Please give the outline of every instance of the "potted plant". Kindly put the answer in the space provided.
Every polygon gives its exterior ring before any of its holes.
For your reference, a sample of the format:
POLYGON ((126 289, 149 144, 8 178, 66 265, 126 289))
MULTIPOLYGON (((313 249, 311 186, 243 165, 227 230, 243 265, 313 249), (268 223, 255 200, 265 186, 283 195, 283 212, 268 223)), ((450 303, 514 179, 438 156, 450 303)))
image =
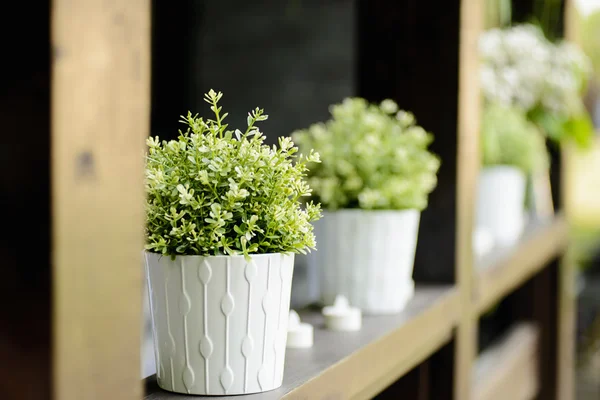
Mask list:
MULTIPOLYGON (((556 150, 563 143, 574 143, 581 148, 589 147, 593 133, 592 121, 583 103, 583 93, 592 72, 590 60, 579 48, 567 41, 550 42, 539 27, 531 24, 522 24, 503 29, 492 29, 483 34, 480 41, 480 51, 482 59, 481 86, 486 101, 516 108, 523 112, 530 121, 534 123, 549 140, 556 150)), ((550 185, 550 167, 535 171, 535 175, 528 176, 528 199, 534 216, 538 218, 553 216, 553 202, 550 185)))
POLYGON ((525 211, 526 175, 547 167, 548 159, 544 138, 535 125, 528 121, 523 112, 516 108, 497 104, 487 104, 484 110, 481 129, 481 142, 483 167, 480 173, 478 187, 476 218, 477 228, 488 231, 496 243, 503 245, 513 243, 520 235, 524 225, 525 211))
POLYGON ((279 146, 270 147, 263 144, 264 135, 255 127, 255 122, 268 119, 258 107, 247 116, 247 127, 244 131, 228 129, 218 103, 222 95, 211 90, 205 98, 214 114, 214 119, 205 119, 189 114, 181 120, 189 127, 176 140, 160 142, 158 138, 149 138, 146 172, 147 215, 145 255, 153 322, 158 383, 162 389, 182 393, 208 395, 246 394, 276 389, 282 382, 294 252, 304 252, 316 246, 311 222, 320 218, 320 207, 310 202, 302 209, 299 199, 312 193, 304 179, 308 162, 318 161, 318 154, 311 151, 305 156, 299 155, 290 138, 279 138, 279 146))
POLYGON ((294 132, 293 137, 302 149, 313 148, 321 154, 321 163, 310 171, 308 180, 316 197, 326 210, 324 218, 314 226, 320 250, 312 255, 321 270, 321 292, 323 301, 330 305, 338 294, 344 294, 351 303, 368 313, 392 313, 402 310, 415 291, 412 276, 420 213, 427 205, 428 195, 437 184, 436 174, 439 167, 439 159, 427 150, 432 138, 424 129, 416 124, 412 114, 399 110, 395 102, 386 99, 379 105, 370 104, 362 98, 349 98, 331 108, 331 119, 325 123, 314 124, 307 129, 294 132))

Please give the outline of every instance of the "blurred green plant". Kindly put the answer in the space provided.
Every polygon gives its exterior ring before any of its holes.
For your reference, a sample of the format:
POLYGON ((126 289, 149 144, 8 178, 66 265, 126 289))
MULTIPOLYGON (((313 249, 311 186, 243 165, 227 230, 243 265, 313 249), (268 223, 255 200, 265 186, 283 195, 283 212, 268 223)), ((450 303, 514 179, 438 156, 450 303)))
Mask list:
POLYGON ((481 139, 483 166, 507 165, 516 167, 526 173, 537 171, 548 166, 548 155, 544 138, 535 125, 528 120, 522 111, 517 108, 498 104, 486 104, 482 118, 481 139))
POLYGON ((498 27, 503 27, 511 25, 512 11, 512 7, 511 0, 487 0, 485 4, 485 27, 488 29, 498 27))
POLYGON ((574 225, 571 229, 570 235, 571 239, 571 243, 568 254, 570 258, 577 266, 581 271, 585 270, 589 267, 600 244, 600 227, 586 227, 574 225))
POLYGON ((581 32, 580 39, 583 50, 591 60, 595 75, 595 79, 600 83, 600 10, 598 10, 593 12, 586 17, 581 19, 581 32))
POLYGON ((227 255, 259 253, 305 252, 315 248, 315 239, 311 222, 320 219, 320 206, 309 202, 302 210, 299 198, 311 195, 311 189, 305 181, 309 162, 319 162, 319 155, 310 149, 305 156, 296 154, 297 150, 290 138, 280 137, 278 146, 269 147, 263 143, 264 137, 254 123, 268 119, 262 109, 257 108, 248 114, 246 131, 229 130, 224 121, 228 113, 222 114, 218 102, 223 95, 212 90, 204 97, 216 119, 205 119, 189 113, 180 121, 189 126, 185 132, 180 132, 178 140, 160 141, 158 137, 147 139, 149 149, 146 159, 147 222, 146 227, 147 250, 167 255, 227 255))
POLYGON ((519 108, 554 142, 572 141, 583 148, 589 147, 593 134, 593 125, 590 117, 585 108, 582 98, 592 70, 590 61, 578 47, 568 42, 553 43, 547 40, 539 27, 529 24, 523 24, 504 29, 495 28, 484 33, 480 40, 480 53, 482 58, 481 85, 485 99, 489 102, 502 104, 519 108))
POLYGON ((440 165, 440 160, 427 149, 433 137, 414 122, 416 118, 410 113, 400 110, 393 100, 384 100, 380 105, 370 104, 362 98, 347 98, 342 103, 331 106, 330 110, 332 118, 325 123, 314 124, 307 129, 294 132, 293 137, 302 150, 314 149, 320 153, 322 162, 309 172, 309 182, 314 191, 314 196, 327 209, 351 208, 374 209, 426 209, 429 194, 437 184, 436 175, 440 165))
POLYGON ((563 24, 562 19, 564 10, 563 6, 564 0, 534 0, 533 5, 533 14, 531 17, 531 23, 539 26, 546 37, 553 41, 559 40, 562 36, 562 30, 563 24))

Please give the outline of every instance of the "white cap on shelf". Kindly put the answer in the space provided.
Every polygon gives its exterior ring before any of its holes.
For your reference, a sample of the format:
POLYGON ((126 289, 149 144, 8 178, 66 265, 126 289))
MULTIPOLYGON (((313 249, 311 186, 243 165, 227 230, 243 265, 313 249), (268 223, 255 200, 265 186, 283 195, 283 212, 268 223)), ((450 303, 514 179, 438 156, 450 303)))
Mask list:
POLYGON ((309 348, 313 346, 313 342, 314 332, 312 324, 301 322, 300 318, 297 312, 293 310, 290 310, 288 322, 287 348, 309 348))
POLYGON ((347 298, 342 295, 337 295, 332 306, 323 307, 322 313, 325 318, 325 324, 328 329, 338 331, 356 331, 361 329, 362 321, 362 315, 360 309, 350 306, 347 298))

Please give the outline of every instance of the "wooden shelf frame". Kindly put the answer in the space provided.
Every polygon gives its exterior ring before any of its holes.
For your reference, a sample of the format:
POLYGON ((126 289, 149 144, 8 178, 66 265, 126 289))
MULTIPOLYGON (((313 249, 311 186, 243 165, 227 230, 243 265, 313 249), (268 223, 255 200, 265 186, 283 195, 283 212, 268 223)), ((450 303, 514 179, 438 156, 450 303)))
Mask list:
MULTIPOLYGON (((432 149, 441 156, 445 165, 456 165, 456 169, 445 167, 440 171, 439 184, 422 219, 415 268, 415 281, 437 283, 437 290, 447 290, 447 284, 454 288, 442 301, 433 302, 415 314, 417 308, 408 308, 409 319, 391 328, 381 321, 383 331, 338 354, 334 350, 340 346, 333 337, 346 340, 317 328, 315 348, 309 351, 288 350, 283 388, 271 392, 244 397, 261 399, 322 397, 368 399, 387 388, 397 386, 393 382, 428 358, 426 372, 419 373, 415 391, 421 399, 431 397, 432 376, 443 376, 450 381, 449 390, 437 392, 435 400, 455 399, 466 400, 476 399, 498 380, 513 373, 513 365, 533 365, 543 359, 552 367, 542 368, 536 364, 539 377, 555 376, 551 370, 557 364, 556 355, 549 350, 560 340, 552 333, 557 329, 554 314, 537 301, 524 307, 525 312, 514 314, 528 323, 516 325, 504 342, 477 358, 477 322, 484 310, 528 284, 527 290, 521 290, 522 299, 527 302, 535 295, 543 295, 545 299, 556 300, 550 293, 558 268, 556 263, 567 247, 568 229, 565 217, 560 212, 548 221, 531 223, 522 238, 512 248, 496 249, 483 260, 474 260, 472 246, 476 187, 479 170, 479 118, 481 106, 477 71, 479 67, 478 41, 483 28, 483 2, 476 0, 454 0, 444 3, 429 23, 442 26, 444 33, 436 32, 428 39, 429 51, 413 50, 413 63, 431 64, 431 54, 444 39, 446 44, 456 38, 458 45, 441 46, 438 61, 447 67, 443 74, 431 75, 427 71, 411 69, 393 53, 383 53, 370 44, 385 34, 394 37, 391 47, 398 49, 405 48, 426 31, 410 24, 412 18, 427 7, 414 0, 404 3, 383 0, 377 2, 359 1, 357 10, 359 27, 357 72, 358 94, 372 101, 393 97, 402 108, 414 111, 423 127, 437 134, 432 149), (498 362, 498 376, 483 377, 479 366, 494 354, 498 362), (516 342, 526 350, 527 358, 515 358, 505 349, 516 342), (334 347, 326 361, 310 355, 322 351, 325 345, 334 347), (426 94, 428 88, 439 92, 435 100, 426 94), (541 347, 539 352, 530 351, 533 345, 541 347), (449 315, 440 315, 441 309, 449 315)), ((146 400, 180 398, 159 390, 155 382, 150 381, 146 400)), ((529 381, 511 389, 528 393, 538 390, 529 381)), ((318 314, 308 314, 305 319, 319 323, 318 314)), ((395 398, 392 391, 386 390, 383 397, 395 398)), ((415 305, 422 294, 418 292, 415 305)))
POLYGON ((476 269, 473 299, 476 313, 480 315, 537 273, 564 252, 568 244, 568 225, 564 215, 559 214, 552 219, 545 221, 532 221, 526 229, 521 240, 514 245, 507 248, 497 248, 476 264, 476 269))
POLYGON ((522 323, 516 325, 486 351, 478 357, 473 367, 473 385, 472 400, 532 400, 538 392, 540 383, 537 359, 539 334, 537 325, 529 323, 522 323))
MULTIPOLYGON (((282 388, 257 395, 236 396, 236 399, 294 399, 313 398, 317 392, 321 398, 370 399, 429 357, 452 339, 452 334, 459 317, 459 299, 457 290, 451 286, 439 287, 417 287, 415 296, 404 311, 396 315, 380 316, 364 316, 362 331, 343 333, 329 331, 323 328, 323 319, 319 311, 304 312, 300 317, 315 326, 315 343, 312 349, 287 349, 284 381, 282 388)), ((159 389, 153 377, 148 379, 146 400, 175 400, 183 397, 159 389)))
MULTIPOLYGON (((574 302, 572 265, 560 261, 568 243, 568 226, 562 213, 546 224, 537 225, 513 248, 501 250, 479 264, 473 259, 472 236, 479 157, 479 118, 482 104, 479 96, 477 42, 483 27, 483 2, 479 0, 449 0, 432 6, 419 0, 359 0, 358 15, 360 27, 357 94, 375 102, 387 97, 397 100, 401 107, 414 111, 423 126, 437 135, 432 149, 442 157, 439 184, 422 216, 415 274, 418 283, 427 282, 435 286, 418 287, 415 299, 402 314, 383 317, 365 317, 365 328, 357 334, 337 334, 320 329, 320 316, 311 312, 303 317, 316 325, 315 347, 308 351, 288 351, 284 387, 245 399, 370 398, 401 381, 407 372, 422 369, 418 399, 491 400, 487 393, 520 393, 527 397, 535 391, 545 400, 573 400, 572 361, 574 302), (477 320, 486 309, 507 296, 515 296, 515 319, 536 324, 516 325, 505 339, 478 358, 476 352, 477 320), (542 382, 556 382, 556 386, 539 387, 526 378, 519 386, 515 371, 525 368, 542 382), (497 360, 491 374, 484 371, 487 359, 497 360), (385 39, 387 52, 372 44, 385 39)), ((187 398, 158 390, 150 381, 144 398, 139 378, 139 319, 141 315, 139 257, 142 238, 143 205, 141 148, 148 132, 150 89, 150 13, 153 2, 138 0, 129 2, 81 0, 75 8, 61 0, 52 5, 52 99, 51 108, 53 221, 52 225, 53 311, 54 340, 52 347, 54 374, 51 382, 57 399, 76 400, 90 396, 118 399, 152 399, 187 398), (123 300, 116 303, 106 302, 106 292, 123 300), (109 326, 98 314, 120 322, 109 326)), ((560 189, 560 181, 554 173, 555 193, 560 189)), ((513 1, 515 8, 534 0, 513 1)), ((560 158, 554 158, 552 168, 560 169, 560 158)), ((17 262, 8 262, 16 270, 17 262)))

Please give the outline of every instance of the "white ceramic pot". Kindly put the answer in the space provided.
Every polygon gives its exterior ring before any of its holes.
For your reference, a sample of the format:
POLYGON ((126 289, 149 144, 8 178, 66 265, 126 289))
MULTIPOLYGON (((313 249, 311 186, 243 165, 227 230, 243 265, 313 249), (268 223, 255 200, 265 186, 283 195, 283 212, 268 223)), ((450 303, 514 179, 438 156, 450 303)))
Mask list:
POLYGON ((493 167, 486 167, 481 170, 479 177, 477 199, 476 219, 477 229, 487 230, 492 236, 496 245, 509 245, 517 241, 523 230, 525 218, 525 209, 526 175, 517 168, 509 166, 495 166, 493 167))
POLYGON ((319 277, 320 272, 314 258, 309 255, 298 254, 295 258, 294 272, 292 284, 291 301, 291 308, 300 309, 319 302, 320 298, 319 277))
POLYGON ((315 223, 315 231, 318 251, 311 253, 310 257, 314 257, 321 272, 321 289, 322 299, 325 304, 333 304, 336 295, 340 294, 346 296, 350 304, 369 314, 382 314, 400 312, 414 295, 414 283, 412 277, 420 214, 417 210, 389 211, 376 211, 353 209, 332 212, 325 212, 323 218, 315 223))
POLYGON ((201 395, 227 395, 263 392, 277 388, 282 384, 294 256, 278 254, 254 255, 249 263, 241 256, 178 256, 173 260, 169 257, 145 252, 153 324, 158 383, 161 388, 174 392, 201 395))
POLYGON ((154 343, 152 331, 152 317, 150 309, 150 304, 148 296, 148 287, 147 282, 144 282, 143 305, 143 319, 141 349, 141 375, 142 379, 147 377, 156 373, 155 357, 154 350, 154 343))

